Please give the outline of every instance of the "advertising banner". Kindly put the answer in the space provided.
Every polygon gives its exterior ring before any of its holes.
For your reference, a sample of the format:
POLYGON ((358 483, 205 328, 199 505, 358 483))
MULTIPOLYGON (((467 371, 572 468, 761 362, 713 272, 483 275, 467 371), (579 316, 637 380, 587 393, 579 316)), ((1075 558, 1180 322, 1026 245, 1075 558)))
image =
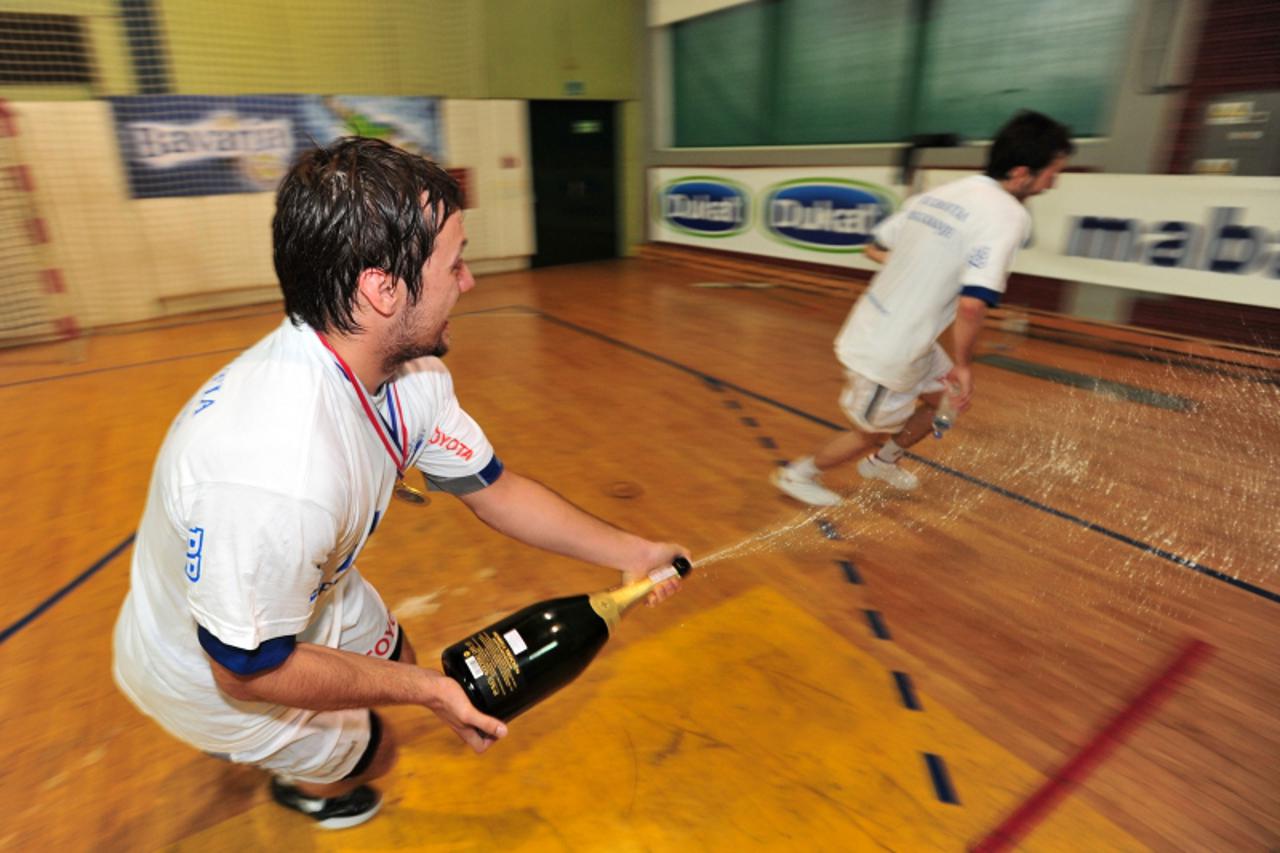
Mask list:
POLYGON ((853 267, 875 268, 861 256, 873 227, 899 207, 904 188, 892 184, 896 170, 885 168, 808 170, 767 168, 737 169, 661 168, 650 172, 651 235, 654 240, 853 267))
POLYGON ((1058 188, 1028 201, 1034 219, 1035 241, 1018 256, 1014 270, 1030 274, 1141 291, 1276 308, 1280 308, 1280 178, 1071 174, 1060 176, 1058 188))
MULTIPOLYGON (((1017 255, 1013 271, 1069 281, 1275 308, 1280 308, 1280 178, 1085 174, 1060 175, 1056 188, 1026 201, 1034 221, 1032 242, 1017 255)), ((707 168, 658 168, 650 171, 651 236, 653 240, 871 270, 877 266, 860 255, 872 227, 899 206, 909 191, 892 183, 897 170, 862 168, 837 169, 707 168)), ((928 170, 918 175, 925 191, 969 174, 953 170, 928 170)))
POLYGON ((438 99, 412 97, 281 95, 243 96, 162 96, 111 97, 116 133, 133 198, 272 192, 299 150, 349 135, 381 138, 403 148, 442 162, 443 154, 438 99))

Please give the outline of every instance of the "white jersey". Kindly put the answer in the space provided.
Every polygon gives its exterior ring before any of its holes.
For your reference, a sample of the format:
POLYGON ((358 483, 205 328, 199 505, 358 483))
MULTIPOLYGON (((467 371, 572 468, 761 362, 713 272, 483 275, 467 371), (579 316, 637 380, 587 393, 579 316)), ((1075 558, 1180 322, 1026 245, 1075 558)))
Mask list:
MULTIPOLYGON (((344 590, 362 582, 353 563, 388 507, 397 468, 340 364, 312 329, 286 321, 216 375, 188 403, 169 430, 158 457, 133 552, 130 589, 115 627, 114 677, 125 694, 172 733, 208 752, 233 753, 267 747, 284 725, 309 713, 299 709, 229 700, 216 688, 209 661, 197 638, 197 625, 226 645, 252 651, 266 640, 295 635, 298 641, 336 647, 344 622, 344 590)), ((422 358, 405 366, 372 400, 398 444, 407 444, 407 460, 441 488, 501 469, 484 434, 456 400, 449 372, 437 358, 422 358)), ((363 598, 351 591, 347 610, 363 598)))
POLYGON ((1007 274, 1017 251, 1031 236, 1031 217, 1024 206, 989 176, 969 176, 908 200, 899 211, 879 225, 874 232, 874 241, 892 253, 855 306, 835 340, 836 355, 845 367, 895 391, 907 391, 925 381, 934 342, 953 323, 962 291, 994 305, 1005 290, 1007 274))

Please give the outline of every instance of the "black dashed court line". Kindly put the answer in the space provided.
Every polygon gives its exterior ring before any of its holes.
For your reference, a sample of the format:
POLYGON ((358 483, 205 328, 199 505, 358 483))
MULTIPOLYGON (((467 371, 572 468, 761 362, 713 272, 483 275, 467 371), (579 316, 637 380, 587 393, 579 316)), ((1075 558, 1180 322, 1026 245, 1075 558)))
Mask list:
POLYGON ((875 637, 884 640, 890 640, 891 636, 881 614, 875 610, 864 610, 868 623, 875 637))
POLYGON ((921 711, 922 707, 917 696, 910 676, 906 673, 893 670, 892 675, 904 707, 910 710, 921 711))
MULTIPOLYGON (((926 763, 937 797, 943 803, 960 804, 944 761, 941 757, 930 753, 924 753, 926 763)), ((890 671, 903 707, 909 710, 919 711, 923 709, 909 674, 899 671, 890 671)), ((882 640, 892 640, 883 616, 877 610, 864 610, 869 627, 875 637, 882 640)), ((856 565, 850 560, 836 560, 837 564, 850 584, 863 585, 863 579, 856 565)), ((840 541, 842 537, 836 527, 829 519, 819 518, 814 521, 824 537, 830 540, 840 541)), ((710 389, 723 393, 726 389, 726 384, 704 374, 701 379, 710 389)), ((770 436, 756 436, 757 443, 765 449, 777 449, 777 443, 770 436)), ((740 424, 751 429, 759 428, 758 418, 743 415, 739 417, 740 424)), ((742 405, 735 399, 730 398, 722 401, 725 407, 732 410, 742 410, 742 405)), ((779 467, 788 464, 787 459, 775 459, 779 467)))
POLYGON ((951 780, 945 763, 941 756, 930 753, 924 753, 925 762, 937 796, 939 800, 944 803, 958 805, 960 802, 951 780))

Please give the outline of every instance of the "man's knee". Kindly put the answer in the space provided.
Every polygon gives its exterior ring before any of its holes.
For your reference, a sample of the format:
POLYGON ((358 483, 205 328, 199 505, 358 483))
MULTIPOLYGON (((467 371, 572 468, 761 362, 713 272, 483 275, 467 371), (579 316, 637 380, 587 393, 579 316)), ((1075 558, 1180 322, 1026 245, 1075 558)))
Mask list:
POLYGON ((371 744, 367 747, 366 755, 347 778, 351 782, 365 783, 386 775, 394 766, 398 752, 398 743, 393 729, 387 724, 386 720, 375 712, 370 711, 371 730, 370 735, 371 744))

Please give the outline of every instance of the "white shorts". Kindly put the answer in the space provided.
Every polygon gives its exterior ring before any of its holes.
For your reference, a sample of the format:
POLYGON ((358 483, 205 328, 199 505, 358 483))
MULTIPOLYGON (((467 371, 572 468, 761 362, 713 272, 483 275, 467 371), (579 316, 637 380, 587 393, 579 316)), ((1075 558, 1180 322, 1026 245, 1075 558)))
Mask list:
POLYGON ((369 745, 371 733, 370 711, 366 709, 347 709, 335 711, 316 712, 291 725, 285 745, 266 755, 247 753, 233 753, 226 757, 232 762, 253 765, 269 772, 283 782, 292 783, 300 781, 321 784, 336 782, 348 777, 364 755, 369 745))
POLYGON ((917 401, 922 394, 939 392, 945 389, 945 378, 954 365, 942 347, 935 343, 930 353, 930 363, 924 379, 913 388, 906 391, 893 390, 852 370, 846 370, 846 384, 838 401, 844 413, 857 428, 869 433, 897 433, 915 411, 917 401))
MULTIPOLYGON (((321 784, 339 781, 347 777, 359 762, 369 745, 371 732, 369 710, 363 708, 308 713, 282 724, 281 733, 272 739, 269 747, 250 752, 233 753, 224 757, 236 763, 251 764, 266 770, 287 783, 302 781, 321 784)), ((375 589, 357 574, 348 580, 343 607, 344 616, 339 643, 342 650, 387 660, 396 649, 401 635, 400 626, 388 610, 375 589)), ((298 640, 305 641, 305 632, 298 640)))

